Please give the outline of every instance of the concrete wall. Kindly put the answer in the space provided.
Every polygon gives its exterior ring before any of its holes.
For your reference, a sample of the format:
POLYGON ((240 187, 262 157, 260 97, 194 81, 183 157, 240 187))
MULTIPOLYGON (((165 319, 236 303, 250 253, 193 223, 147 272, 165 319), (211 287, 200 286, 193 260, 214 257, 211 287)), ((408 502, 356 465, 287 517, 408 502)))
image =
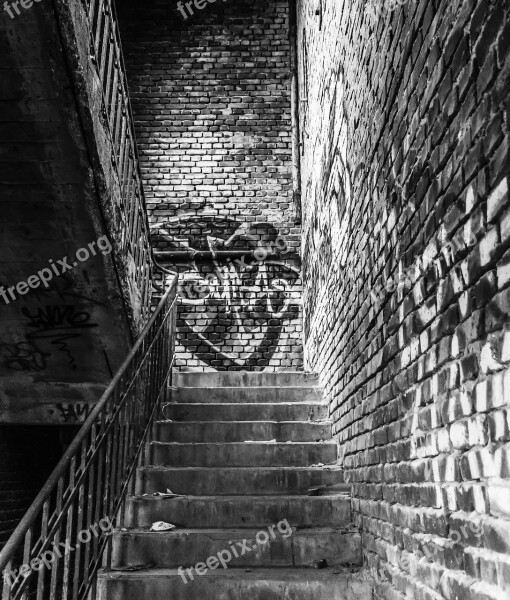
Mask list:
POLYGON ((498 0, 426 0, 384 4, 379 15, 371 15, 369 3, 347 0, 299 2, 304 209, 303 246, 305 368, 321 372, 348 479, 353 485, 354 506, 363 535, 365 557, 377 579, 380 598, 455 599, 507 598, 510 591, 510 499, 509 472, 510 336, 510 200, 508 194, 509 148, 510 20, 508 3, 498 0))
POLYGON ((147 201, 157 250, 249 251, 250 259, 222 257, 200 261, 159 259, 180 273, 182 302, 179 314, 178 366, 184 369, 261 369, 298 368, 302 363, 300 337, 300 306, 299 233, 292 203, 288 8, 286 0, 248 0, 208 3, 183 17, 172 0, 149 0, 145 2, 122 2, 119 8, 125 54, 147 201))
POLYGON ((63 424, 68 435, 75 433, 75 425, 84 421, 127 354, 133 338, 143 325, 150 309, 141 284, 150 279, 150 267, 139 258, 137 264, 130 249, 135 245, 138 258, 149 246, 148 241, 126 237, 128 217, 112 158, 112 145, 102 114, 102 95, 96 67, 90 59, 89 32, 83 4, 76 0, 65 0, 64 5, 50 1, 10 5, 10 14, 2 4, 0 19, 0 195, 0 544, 4 542, 28 507, 62 454, 61 430, 47 425, 63 424), (8 426, 4 423, 28 423, 33 426, 8 426))
POLYGON ((132 255, 149 251, 148 239, 129 239, 132 232, 112 156, 111 137, 102 116, 102 94, 97 70, 90 58, 88 21, 82 3, 36 3, 11 17, 4 11, 0 23, 0 46, 3 58, 0 96, 0 421, 12 423, 53 423, 70 424, 83 421, 126 356, 131 344, 146 320, 150 306, 141 283, 150 283, 150 266, 142 260, 137 264, 132 255))

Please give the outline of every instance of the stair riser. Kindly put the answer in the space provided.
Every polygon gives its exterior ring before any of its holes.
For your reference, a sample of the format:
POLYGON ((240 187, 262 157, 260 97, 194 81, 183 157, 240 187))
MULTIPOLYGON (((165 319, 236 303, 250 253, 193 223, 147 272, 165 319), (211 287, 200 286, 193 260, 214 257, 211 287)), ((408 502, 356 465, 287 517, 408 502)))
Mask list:
POLYGON ((162 442, 200 443, 209 442, 235 442, 265 440, 269 441, 275 439, 280 442, 292 441, 297 442, 308 442, 331 439, 332 431, 332 424, 324 424, 307 422, 303 423, 245 422, 198 422, 192 423, 180 422, 161 423, 156 426, 155 439, 162 442))
POLYGON ((99 600, 139 600, 143 599, 158 600, 305 600, 372 600, 372 587, 368 581, 352 580, 338 576, 318 581, 291 580, 293 578, 247 580, 242 573, 237 577, 216 578, 194 575, 194 582, 184 583, 180 576, 168 577, 112 579, 101 578, 99 588, 99 600))
MULTIPOLYGON (((339 484, 343 482, 343 472, 326 469, 276 469, 272 470, 262 468, 232 469, 176 469, 166 468, 152 469, 148 468, 140 471, 137 493, 146 493, 163 492, 170 488, 174 493, 198 496, 203 495, 263 495, 267 494, 286 495, 305 493, 311 488, 339 484)), ((346 483, 346 490, 350 487, 346 483)))
POLYGON ((273 387, 313 387, 318 386, 318 376, 315 374, 299 372, 205 372, 203 373, 174 373, 172 383, 176 388, 191 387, 273 387))
POLYGON ((169 394, 169 401, 181 403, 263 403, 273 402, 275 403, 310 402, 323 402, 323 398, 322 391, 311 388, 280 388, 276 387, 272 388, 255 387, 249 388, 235 387, 227 388, 211 388, 202 387, 198 388, 179 388, 171 390, 169 394))
POLYGON ((310 497, 298 496, 294 498, 277 497, 247 497, 239 496, 234 499, 221 497, 209 498, 178 498, 167 500, 137 499, 129 499, 127 505, 127 513, 126 528, 149 528, 155 521, 165 521, 181 527, 198 528, 264 528, 286 519, 292 527, 347 527, 351 520, 350 499, 342 497, 310 497))
POLYGON ((291 404, 209 404, 163 404, 163 418, 175 421, 304 421, 322 421, 328 419, 328 409, 326 405, 301 403, 291 404))
POLYGON ((271 535, 267 529, 256 532, 250 532, 250 536, 237 535, 233 531, 198 533, 174 532, 170 534, 158 533, 117 533, 114 540, 113 566, 119 568, 140 564, 153 564, 155 568, 163 568, 192 567, 197 563, 226 550, 233 556, 228 566, 235 567, 312 567, 318 560, 326 559, 329 566, 353 564, 360 565, 362 561, 360 534, 351 532, 318 532, 311 530, 291 533, 282 525, 283 537, 278 528, 273 529, 275 537, 266 538, 271 535))
POLYGON ((313 444, 268 444, 260 443, 248 444, 244 443, 236 444, 164 444, 156 443, 151 445, 152 465, 157 466, 196 467, 261 466, 309 466, 319 464, 335 464, 337 460, 337 447, 335 443, 313 444))

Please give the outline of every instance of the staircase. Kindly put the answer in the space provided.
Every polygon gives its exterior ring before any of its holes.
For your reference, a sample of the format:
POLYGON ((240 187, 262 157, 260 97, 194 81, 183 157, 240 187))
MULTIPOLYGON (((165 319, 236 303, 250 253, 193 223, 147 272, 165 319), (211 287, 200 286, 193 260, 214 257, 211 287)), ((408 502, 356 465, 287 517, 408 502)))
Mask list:
POLYGON ((218 372, 214 373, 182 373, 177 376, 170 400, 163 409, 166 420, 157 423, 151 449, 152 463, 138 472, 138 495, 128 500, 125 528, 115 533, 112 569, 101 573, 99 584, 100 600, 196 600, 302 600, 369 600, 373 597, 371 584, 360 568, 362 562, 360 533, 352 526, 349 487, 343 483, 342 471, 337 465, 337 445, 332 439, 331 423, 314 375, 301 373, 218 372), (150 532, 152 524, 159 521, 175 525, 172 531, 150 532), (168 491, 179 496, 157 496, 168 491))

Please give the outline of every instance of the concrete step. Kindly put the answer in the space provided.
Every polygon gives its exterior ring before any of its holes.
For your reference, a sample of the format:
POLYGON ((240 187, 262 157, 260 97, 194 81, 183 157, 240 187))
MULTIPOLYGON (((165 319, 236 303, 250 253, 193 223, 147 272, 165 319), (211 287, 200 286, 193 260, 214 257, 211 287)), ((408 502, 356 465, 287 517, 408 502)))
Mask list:
POLYGON ((217 443, 170 443, 154 442, 150 444, 152 466, 222 467, 235 466, 245 467, 252 466, 311 466, 319 464, 335 464, 338 459, 338 448, 336 442, 302 442, 280 443, 259 442, 217 443))
POLYGON ((148 529, 155 521, 164 521, 183 528, 263 528, 287 519, 290 526, 301 528, 324 527, 336 527, 345 528, 351 524, 351 502, 348 494, 340 494, 320 496, 186 496, 169 499, 164 499, 151 496, 127 498, 126 528, 148 529))
POLYGON ((165 403, 162 408, 164 420, 183 421, 274 421, 278 422, 301 421, 322 421, 328 418, 328 407, 322 404, 314 403, 270 403, 250 404, 186 403, 179 404, 175 403, 165 403))
POLYGON ((332 436, 332 426, 330 421, 316 422, 297 422, 245 421, 203 422, 199 421, 189 422, 160 422, 156 424, 154 437, 157 441, 166 442, 180 442, 184 443, 199 442, 231 442, 254 441, 264 441, 275 440, 279 442, 291 441, 296 442, 306 442, 330 440, 332 436))
POLYGON ((349 492, 351 484, 344 484, 343 470, 339 467, 259 467, 199 468, 148 467, 138 470, 137 493, 165 492, 168 488, 178 494, 188 494, 196 496, 205 495, 282 495, 303 494, 312 488, 334 486, 339 491, 349 492))
POLYGON ((230 372, 224 371, 220 372, 216 371, 214 372, 178 372, 173 374, 173 378, 172 385, 177 388, 186 387, 305 387, 315 387, 319 385, 317 374, 292 371, 272 372, 254 372, 240 371, 230 372))
POLYGON ((360 533, 353 531, 343 531, 330 528, 321 528, 294 530, 283 521, 270 530, 224 529, 185 529, 166 532, 128 531, 115 533, 113 548, 113 568, 122 568, 143 564, 151 564, 154 568, 190 567, 224 551, 232 555, 229 567, 313 567, 317 561, 326 560, 329 566, 348 565, 362 565, 360 533))
POLYGON ((322 392, 319 388, 265 387, 257 386, 253 387, 185 387, 169 390, 168 400, 172 402, 185 403, 263 403, 274 402, 278 403, 299 402, 315 402, 320 403, 324 401, 322 392))
POLYGON ((363 571, 353 573, 346 569, 324 569, 320 570, 298 569, 261 569, 249 570, 232 568, 224 570, 220 565, 219 569, 208 569, 204 575, 200 576, 193 570, 193 582, 187 572, 170 569, 141 571, 129 573, 125 572, 103 572, 99 578, 99 600, 197 600, 245 600, 372 600, 372 584, 367 574, 363 571))

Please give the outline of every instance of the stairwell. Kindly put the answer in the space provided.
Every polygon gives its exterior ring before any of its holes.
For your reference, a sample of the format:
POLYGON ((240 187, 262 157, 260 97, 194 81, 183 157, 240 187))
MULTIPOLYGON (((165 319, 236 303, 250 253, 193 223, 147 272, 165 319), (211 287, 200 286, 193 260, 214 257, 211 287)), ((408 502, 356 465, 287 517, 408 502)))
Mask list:
POLYGON ((128 499, 125 526, 114 534, 112 568, 100 574, 100 600, 132 600, 141 598, 182 600, 201 599, 300 600, 368 600, 372 598, 372 585, 362 569, 361 536, 351 522, 350 487, 344 483, 342 470, 337 465, 337 445, 332 439, 332 428, 315 375, 293 372, 274 373, 218 372, 214 373, 183 373, 178 375, 169 402, 162 407, 165 419, 156 424, 150 451, 151 465, 138 470, 137 495, 128 499), (150 532, 152 524, 159 521, 176 525, 172 531, 150 532), (169 490, 178 496, 160 496, 169 490))

